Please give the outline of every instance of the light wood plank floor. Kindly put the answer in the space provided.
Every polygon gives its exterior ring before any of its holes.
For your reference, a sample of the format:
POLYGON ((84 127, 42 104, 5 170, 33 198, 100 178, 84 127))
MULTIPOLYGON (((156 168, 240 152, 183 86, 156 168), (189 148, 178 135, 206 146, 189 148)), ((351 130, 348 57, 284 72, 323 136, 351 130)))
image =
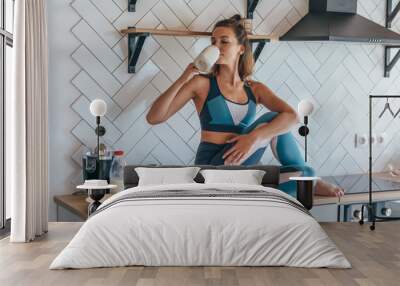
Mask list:
POLYGON ((332 269, 309 269, 282 267, 138 267, 108 268, 81 270, 48 270, 48 266, 55 257, 59 253, 80 227, 82 223, 50 223, 49 234, 29 244, 10 244, 7 237, 0 241, 0 286, 35 285, 69 286, 82 285, 133 285, 142 286, 165 285, 169 286, 190 285, 225 285, 229 286, 240 285, 258 286, 265 285, 400 285, 400 222, 387 222, 377 224, 377 229, 373 232, 369 230, 368 225, 361 226, 355 223, 322 223, 323 227, 343 252, 352 264, 353 268, 348 270, 332 269))

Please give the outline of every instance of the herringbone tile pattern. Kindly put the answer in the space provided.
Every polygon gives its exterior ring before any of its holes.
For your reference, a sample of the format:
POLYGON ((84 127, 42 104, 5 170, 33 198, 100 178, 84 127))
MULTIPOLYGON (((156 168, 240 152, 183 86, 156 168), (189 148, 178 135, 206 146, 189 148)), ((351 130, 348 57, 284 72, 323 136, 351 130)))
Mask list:
MULTIPOLYGON (((145 119, 145 115, 152 101, 174 81, 178 78, 185 67, 210 41, 206 38, 187 38, 154 36, 147 39, 139 61, 136 74, 127 74, 127 39, 117 31, 128 26, 155 28, 210 30, 216 21, 236 13, 245 14, 246 0, 138 0, 136 12, 127 12, 127 0, 73 0, 71 6, 79 16, 79 20, 71 28, 71 32, 81 44, 71 53, 71 57, 81 69, 71 80, 71 84, 82 94, 69 105, 81 118, 80 122, 71 129, 71 134, 81 142, 81 147, 71 152, 71 157, 77 164, 77 178, 81 178, 81 155, 85 148, 95 146, 94 119, 89 112, 89 102, 95 98, 103 98, 108 103, 108 112, 103 122, 107 130, 105 139, 108 144, 126 151, 128 163, 192 164, 199 141, 199 121, 193 104, 188 104, 167 122, 156 126, 150 126, 145 119)), ((282 42, 277 44, 269 44, 261 55, 256 67, 254 78, 264 83, 295 107, 301 99, 308 98, 315 103, 316 109, 311 118, 309 148, 310 162, 321 175, 355 173, 367 170, 367 149, 355 149, 354 144, 354 133, 366 133, 368 125, 368 94, 400 93, 400 65, 394 69, 390 78, 383 78, 383 47, 379 45, 366 45, 343 43, 282 42)), ((308 0, 261 0, 254 16, 254 33, 272 33, 282 34, 308 12, 308 0)), ((375 123, 374 133, 387 133, 387 144, 383 147, 375 146, 376 157, 375 168, 381 169, 393 159, 399 145, 397 134, 398 120, 385 117, 375 123)), ((383 25, 385 12, 385 0, 359 0, 359 13, 383 25)), ((263 163, 275 163, 269 150, 263 158, 263 163)), ((394 30, 400 33, 400 16, 394 23, 394 30)), ((375 115, 383 106, 384 102, 376 102, 375 115)), ((303 148, 303 139, 294 131, 299 144, 303 148)), ((393 102, 393 107, 400 108, 400 103, 393 102)), ((265 112, 265 108, 259 108, 259 114, 265 112)))

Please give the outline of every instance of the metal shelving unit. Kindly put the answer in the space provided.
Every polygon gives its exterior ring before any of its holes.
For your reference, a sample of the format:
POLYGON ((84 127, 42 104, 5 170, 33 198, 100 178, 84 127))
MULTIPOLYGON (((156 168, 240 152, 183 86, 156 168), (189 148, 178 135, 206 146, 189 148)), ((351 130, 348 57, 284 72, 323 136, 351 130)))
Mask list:
MULTIPOLYGON (((400 46, 385 46, 384 67, 384 77, 388 77, 390 76, 390 72, 392 69, 397 63, 400 58, 400 46), (395 55, 392 60, 391 58, 391 51, 396 49, 397 51, 395 55)), ((393 7, 393 0, 387 0, 386 19, 386 28, 391 28, 392 24, 393 21, 400 11, 400 2, 395 6, 397 7, 393 7)))
MULTIPOLYGON (((375 209, 376 205, 373 201, 372 194, 372 155, 372 139, 371 141, 372 135, 372 103, 373 99, 379 99, 400 98, 400 95, 369 95, 369 153, 369 174, 368 172, 369 178, 369 201, 367 206, 368 214, 369 221, 373 223, 369 226, 371 230, 375 230, 375 225, 377 221, 381 222, 382 221, 388 221, 399 220, 400 217, 381 217, 376 215, 376 211, 375 209)), ((359 223, 362 225, 364 222, 363 218, 365 205, 363 205, 361 209, 361 219, 359 223)))

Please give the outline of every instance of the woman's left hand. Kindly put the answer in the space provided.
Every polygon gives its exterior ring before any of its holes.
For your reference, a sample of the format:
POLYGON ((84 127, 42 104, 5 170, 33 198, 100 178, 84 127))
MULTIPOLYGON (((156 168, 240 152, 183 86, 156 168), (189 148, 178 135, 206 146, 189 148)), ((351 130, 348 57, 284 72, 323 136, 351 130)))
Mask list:
POLYGON ((243 135, 238 135, 228 140, 227 139, 227 143, 231 143, 236 142, 229 150, 225 152, 222 158, 225 159, 225 165, 237 165, 241 164, 244 160, 248 158, 250 153, 254 151, 254 147, 256 142, 256 137, 251 134, 245 134, 243 135))

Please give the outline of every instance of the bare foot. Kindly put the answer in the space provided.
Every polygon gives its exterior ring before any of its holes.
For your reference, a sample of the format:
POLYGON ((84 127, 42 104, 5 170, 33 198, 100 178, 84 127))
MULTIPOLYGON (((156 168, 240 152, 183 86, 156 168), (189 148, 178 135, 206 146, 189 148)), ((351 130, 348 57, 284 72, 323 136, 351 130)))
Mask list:
POLYGON ((340 197, 344 196, 344 190, 341 188, 328 182, 321 180, 317 180, 316 184, 315 185, 315 195, 336 197, 340 197))

